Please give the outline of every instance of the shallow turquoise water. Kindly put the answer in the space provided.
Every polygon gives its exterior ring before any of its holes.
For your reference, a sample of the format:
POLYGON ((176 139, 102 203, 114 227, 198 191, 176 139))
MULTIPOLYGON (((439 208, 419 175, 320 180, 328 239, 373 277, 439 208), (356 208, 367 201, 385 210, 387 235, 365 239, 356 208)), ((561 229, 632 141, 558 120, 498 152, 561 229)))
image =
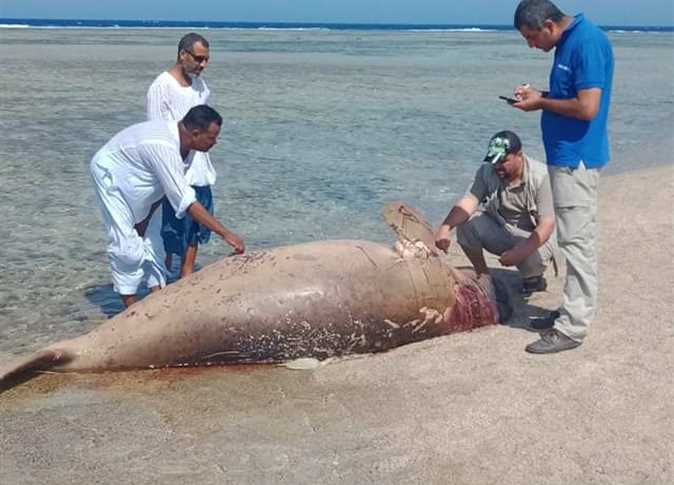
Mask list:
MULTIPOLYGON (((538 115, 515 111, 497 99, 523 81, 545 88, 551 56, 527 48, 516 32, 368 32, 211 30, 205 33, 211 42, 212 62, 205 75, 213 93, 213 105, 226 117, 220 141, 212 153, 219 178, 214 190, 217 216, 246 239, 249 249, 328 238, 360 238, 387 242, 392 238, 377 214, 384 203, 402 199, 420 208, 437 225, 455 198, 466 188, 492 134, 505 127, 520 133, 529 154, 542 159, 538 115)), ((155 76, 172 64, 180 31, 171 29, 8 29, 2 31, 0 90, 0 209, 3 216, 0 256, 0 351, 20 352, 84 332, 121 307, 110 289, 102 228, 87 169, 90 156, 117 131, 144 118, 144 93, 155 76)), ((671 33, 611 33, 616 53, 615 94, 611 117, 613 159, 607 173, 673 162, 674 94, 673 37, 671 33)), ((199 260, 203 265, 228 253, 228 247, 215 240, 202 249, 199 260)))

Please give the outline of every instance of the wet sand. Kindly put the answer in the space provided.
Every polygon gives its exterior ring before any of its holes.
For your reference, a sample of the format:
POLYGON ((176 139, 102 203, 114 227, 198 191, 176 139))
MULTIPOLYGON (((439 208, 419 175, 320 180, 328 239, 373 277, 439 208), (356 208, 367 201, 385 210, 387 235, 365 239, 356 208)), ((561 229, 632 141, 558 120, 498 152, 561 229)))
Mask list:
MULTIPOLYGON (((549 276, 550 290, 518 304, 510 324, 408 345, 387 353, 330 362, 313 371, 294 371, 279 367, 252 366, 73 375, 45 374, 0 394, 0 484, 54 483, 176 484, 271 483, 313 484, 317 483, 546 484, 662 484, 674 482, 673 333, 674 287, 674 166, 667 166, 603 178, 601 184, 600 313, 585 343, 577 349, 555 355, 533 356, 522 351, 537 335, 526 328, 527 319, 559 304, 562 279, 549 276)), ((496 272, 515 286, 517 279, 512 271, 500 269, 496 272)), ((455 246, 451 256, 458 267, 467 264, 455 246)))

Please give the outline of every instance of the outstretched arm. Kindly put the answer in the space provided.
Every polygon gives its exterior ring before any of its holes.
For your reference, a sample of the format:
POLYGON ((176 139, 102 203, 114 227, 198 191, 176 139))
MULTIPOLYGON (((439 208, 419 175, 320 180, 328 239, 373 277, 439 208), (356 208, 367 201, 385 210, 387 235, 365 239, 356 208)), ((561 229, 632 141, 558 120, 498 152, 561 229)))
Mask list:
POLYGON ((450 233, 452 229, 466 221, 475 211, 479 204, 478 200, 473 194, 468 194, 453 206, 448 215, 436 232, 435 237, 435 243, 437 247, 447 253, 450 245, 450 233))
POLYGON ((229 245, 233 247, 235 253, 240 254, 244 253, 245 249, 244 241, 236 234, 227 229, 198 202, 194 202, 189 207, 187 211, 197 222, 214 232, 224 239, 229 245))

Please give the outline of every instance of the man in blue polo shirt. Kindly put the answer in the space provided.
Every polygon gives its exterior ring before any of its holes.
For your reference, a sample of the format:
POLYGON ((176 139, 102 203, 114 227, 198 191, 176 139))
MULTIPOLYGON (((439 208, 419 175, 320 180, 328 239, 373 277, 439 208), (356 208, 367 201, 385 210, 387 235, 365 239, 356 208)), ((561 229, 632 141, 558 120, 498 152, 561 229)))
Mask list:
POLYGON ((540 319, 532 325, 543 332, 539 340, 527 346, 526 351, 533 353, 552 353, 575 348, 581 344, 596 313, 598 292, 596 243, 597 235, 597 188, 600 170, 609 161, 609 145, 607 128, 614 64, 612 47, 605 33, 580 14, 573 17, 565 15, 558 7, 548 0, 522 0, 516 10, 513 23, 530 46, 548 52, 554 49, 554 61, 549 80, 549 91, 536 90, 528 85, 519 86, 513 93, 518 101, 512 107, 526 111, 542 110, 541 125, 554 201, 559 246, 568 263, 562 306, 547 318, 540 319))

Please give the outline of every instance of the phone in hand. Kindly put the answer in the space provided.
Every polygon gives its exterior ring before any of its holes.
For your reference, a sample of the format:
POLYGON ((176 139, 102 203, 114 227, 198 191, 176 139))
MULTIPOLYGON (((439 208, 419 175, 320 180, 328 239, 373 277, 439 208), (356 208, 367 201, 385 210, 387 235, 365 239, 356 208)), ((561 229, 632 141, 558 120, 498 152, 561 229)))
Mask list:
POLYGON ((501 99, 505 101, 509 104, 514 104, 519 102, 521 101, 517 99, 504 96, 499 96, 499 99, 501 99))

